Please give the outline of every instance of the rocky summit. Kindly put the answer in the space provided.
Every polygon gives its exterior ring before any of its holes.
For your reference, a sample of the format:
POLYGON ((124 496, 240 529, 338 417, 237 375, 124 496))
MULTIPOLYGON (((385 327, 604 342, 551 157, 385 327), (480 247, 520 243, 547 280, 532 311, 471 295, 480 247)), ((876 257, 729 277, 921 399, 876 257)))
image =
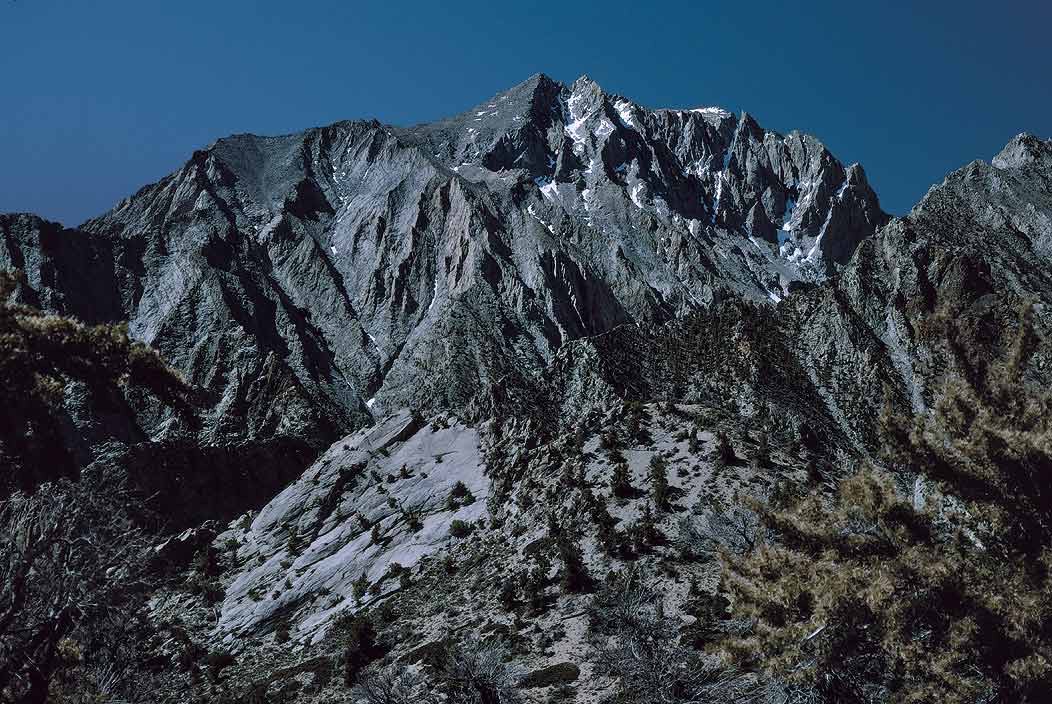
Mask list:
MULTIPOLYGON (((933 496, 954 516, 953 492, 888 448, 896 417, 920 421, 943 412, 953 382, 979 387, 1002 359, 1017 360, 1011 379, 1032 389, 1047 385, 1052 359, 1044 345, 1052 299, 1052 142, 1020 134, 989 162, 975 161, 945 177, 903 218, 886 215, 860 164, 845 165, 810 134, 767 131, 752 115, 710 107, 652 109, 606 91, 585 75, 568 85, 538 74, 458 115, 412 128, 351 120, 276 138, 235 134, 194 153, 180 169, 72 230, 28 214, 0 215, 0 270, 18 271, 4 291, 5 375, 26 370, 48 402, 5 423, 4 521, 21 521, 17 506, 44 492, 90 510, 80 531, 124 520, 95 560, 121 589, 101 612, 91 589, 24 663, 12 654, 29 646, 4 635, 43 567, 15 573, 0 612, 0 690, 44 702, 30 675, 51 662, 52 692, 91 691, 98 701, 406 702, 903 701, 895 684, 869 673, 866 699, 846 697, 741 648, 777 628, 746 608, 745 561, 792 543, 773 514, 812 492, 829 516, 854 466, 884 471, 918 511, 933 496), (175 405, 157 376, 164 367, 183 391, 175 405), (25 460, 36 437, 58 461, 25 460)), ((978 423, 963 404, 959 423, 978 423)))

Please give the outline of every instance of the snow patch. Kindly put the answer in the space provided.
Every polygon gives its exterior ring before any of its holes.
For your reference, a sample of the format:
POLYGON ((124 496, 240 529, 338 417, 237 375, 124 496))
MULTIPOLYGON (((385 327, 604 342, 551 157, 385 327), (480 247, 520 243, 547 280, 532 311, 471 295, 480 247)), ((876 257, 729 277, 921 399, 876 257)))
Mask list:
POLYGON ((614 132, 616 128, 610 121, 604 118, 600 120, 594 131, 595 136, 600 140, 604 139, 614 132))
POLYGON ((551 225, 538 216, 535 212, 534 207, 531 203, 527 209, 528 214, 532 216, 535 220, 548 229, 550 233, 554 235, 555 232, 551 225))
POLYGON ((825 220, 821 228, 812 248, 808 253, 807 258, 809 261, 816 262, 821 258, 821 254, 820 245, 826 233, 832 217, 832 208, 828 212, 825 220))
POLYGON ((634 129, 639 129, 632 112, 634 107, 633 104, 625 100, 618 100, 614 106, 623 124, 634 129))
POLYGON ((708 107, 703 107, 692 109, 689 112, 715 116, 721 118, 727 118, 731 117, 731 113, 721 108, 713 106, 708 107))
POLYGON ((660 197, 654 197, 654 210, 657 215, 661 217, 667 217, 671 214, 671 210, 665 200, 660 197))
MULTIPOLYGON (((586 111, 579 106, 584 97, 580 93, 575 92, 567 101, 565 109, 567 123, 565 130, 573 142, 572 148, 575 154, 583 155, 586 145, 585 140, 588 133, 587 122, 595 114, 597 110, 586 111)), ((597 130, 597 136, 600 131, 608 134, 614 130, 613 125, 604 120, 609 127, 605 127, 601 124, 597 130)))
POLYGON ((581 119, 573 122, 567 126, 566 130, 573 143, 572 147, 575 153, 579 155, 584 152, 584 141, 586 130, 584 122, 586 118, 581 119))
POLYGON ((433 281, 433 288, 431 300, 427 309, 429 313, 434 306, 438 296, 438 279, 437 274, 433 281))
POLYGON ((711 223, 715 225, 717 217, 718 211, 722 195, 724 175, 722 172, 717 174, 716 185, 716 190, 711 209, 711 223))
POLYGON ((545 182, 540 188, 542 195, 547 199, 553 202, 556 202, 558 197, 558 186, 553 182, 545 182))
POLYGON ((638 182, 632 186, 630 190, 630 198, 635 205, 640 208, 644 208, 644 203, 642 199, 645 195, 646 189, 646 184, 642 182, 638 182))
POLYGON ((791 224, 795 211, 796 204, 793 198, 788 198, 786 204, 782 219, 782 225, 780 230, 786 232, 790 232, 794 229, 794 225, 791 224))

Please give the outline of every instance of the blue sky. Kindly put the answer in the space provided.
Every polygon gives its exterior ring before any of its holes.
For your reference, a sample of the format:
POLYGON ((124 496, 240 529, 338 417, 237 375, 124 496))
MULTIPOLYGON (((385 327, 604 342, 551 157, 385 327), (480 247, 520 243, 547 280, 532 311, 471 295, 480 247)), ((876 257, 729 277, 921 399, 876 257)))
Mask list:
POLYGON ((1052 23, 1052 2, 985 2, 667 2, 382 2, 202 0, 0 0, 0 211, 30 211, 72 225, 109 208, 121 198, 178 167, 196 149, 232 132, 283 133, 344 119, 373 117, 395 124, 412 124, 459 112, 539 71, 568 82, 585 72, 607 89, 654 108, 716 105, 752 113, 763 126, 781 131, 800 129, 820 137, 843 162, 861 161, 888 211, 902 214, 945 174, 975 158, 988 159, 1021 130, 1052 137, 1052 59, 1047 32, 1052 23))

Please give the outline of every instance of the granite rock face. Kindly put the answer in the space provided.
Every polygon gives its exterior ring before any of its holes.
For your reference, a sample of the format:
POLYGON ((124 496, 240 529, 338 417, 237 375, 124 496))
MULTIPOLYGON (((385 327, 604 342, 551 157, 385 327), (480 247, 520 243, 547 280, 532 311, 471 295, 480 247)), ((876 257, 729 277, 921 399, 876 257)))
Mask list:
POLYGON ((24 268, 30 280, 25 298, 89 321, 128 320, 132 335, 157 347, 188 379, 211 394, 204 439, 213 442, 284 436, 305 439, 318 448, 390 407, 457 408, 480 417, 493 410, 510 375, 528 387, 567 342, 610 331, 622 323, 660 323, 705 306, 726 293, 769 302, 780 300, 794 281, 821 281, 844 264, 858 245, 887 220, 860 166, 843 167, 815 138, 764 131, 750 115, 735 116, 716 108, 653 111, 603 91, 586 76, 567 86, 539 75, 455 118, 404 130, 370 122, 345 122, 284 137, 233 136, 196 153, 180 170, 126 199, 111 211, 71 231, 26 215, 0 219, 5 246, 0 264, 24 268))
POLYGON ((319 638, 335 616, 356 608, 355 603, 373 603, 399 589, 398 575, 456 540, 451 533, 454 520, 471 527, 485 515, 490 481, 485 476, 478 430, 441 418, 430 424, 403 410, 332 445, 304 474, 270 501, 243 531, 233 527, 220 537, 238 542, 237 560, 247 567, 228 584, 215 631, 229 641, 272 628, 283 617, 297 621, 296 638, 319 638), (374 594, 355 593, 355 583, 383 584, 374 594))
MULTIPOLYGON (((837 444, 867 453, 878 449, 875 424, 887 397, 904 411, 923 412, 948 371, 976 374, 1014 333, 1019 306, 1030 301, 1039 335, 1051 331, 1052 265, 1049 245, 1052 232, 1052 142, 1021 134, 989 163, 974 161, 937 184, 906 217, 894 219, 858 245, 849 262, 821 285, 799 285, 778 306, 756 307, 731 298, 661 326, 629 325, 566 345, 553 368, 557 373, 555 405, 564 404, 567 414, 584 399, 665 398, 712 402, 732 398, 749 413, 764 406, 822 433, 837 444), (966 368, 957 370, 924 329, 936 311, 948 312, 959 327, 966 368)), ((1040 378, 1052 367, 1046 353, 1039 353, 1031 373, 1040 378)))

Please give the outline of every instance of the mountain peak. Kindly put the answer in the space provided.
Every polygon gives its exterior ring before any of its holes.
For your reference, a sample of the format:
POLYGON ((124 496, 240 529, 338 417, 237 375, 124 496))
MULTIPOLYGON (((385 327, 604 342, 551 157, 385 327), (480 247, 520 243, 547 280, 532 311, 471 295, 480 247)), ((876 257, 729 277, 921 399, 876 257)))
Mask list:
POLYGON ((495 98, 497 98, 501 95, 516 93, 529 92, 554 88, 558 90, 562 88, 563 84, 543 72, 537 72, 528 77, 527 79, 517 84, 508 90, 498 94, 495 98))
POLYGON ((583 74, 577 78, 572 85, 573 88, 581 87, 586 88, 592 88, 602 90, 601 86, 587 74, 583 74))
POLYGON ((1052 140, 1043 140, 1029 133, 1020 133, 1009 142, 991 161, 992 165, 999 169, 1016 168, 1031 164, 1035 164, 1048 167, 1052 165, 1052 140))

